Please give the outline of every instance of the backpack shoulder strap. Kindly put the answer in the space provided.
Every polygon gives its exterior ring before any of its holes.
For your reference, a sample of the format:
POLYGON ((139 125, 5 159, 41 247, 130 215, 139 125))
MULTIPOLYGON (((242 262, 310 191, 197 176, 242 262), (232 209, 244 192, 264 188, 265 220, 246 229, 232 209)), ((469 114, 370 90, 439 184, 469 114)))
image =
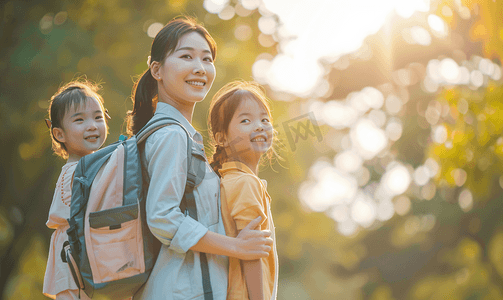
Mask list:
POLYGON ((190 135, 184 126, 179 122, 175 119, 167 116, 163 116, 159 117, 153 116, 147 123, 135 136, 138 144, 143 142, 153 133, 157 130, 163 127, 174 124, 179 125, 183 128, 189 138, 190 135))
POLYGON ((186 128, 177 120, 168 116, 154 116, 135 136, 138 145, 143 148, 142 142, 145 142, 148 137, 157 130, 168 125, 177 125, 181 127, 187 135, 187 174, 186 189, 185 193, 192 191, 197 186, 201 183, 205 175, 205 160, 203 146, 195 142, 186 128))
POLYGON ((74 172, 72 186, 72 199, 70 209, 70 219, 74 218, 78 214, 87 206, 90 189, 93 181, 101 167, 110 157, 119 143, 114 143, 93 153, 85 156, 80 159, 74 172))

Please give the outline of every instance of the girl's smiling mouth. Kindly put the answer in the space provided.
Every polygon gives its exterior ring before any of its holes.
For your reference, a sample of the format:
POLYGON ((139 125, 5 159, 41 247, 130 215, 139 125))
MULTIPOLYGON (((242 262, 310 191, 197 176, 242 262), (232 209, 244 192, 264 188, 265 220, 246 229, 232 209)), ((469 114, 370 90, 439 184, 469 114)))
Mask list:
POLYGON ((265 142, 267 141, 267 137, 264 135, 258 135, 260 136, 253 137, 251 140, 251 142, 265 142))
POLYGON ((90 135, 90 136, 83 138, 88 141, 93 141, 93 142, 99 139, 100 136, 98 135, 90 135))

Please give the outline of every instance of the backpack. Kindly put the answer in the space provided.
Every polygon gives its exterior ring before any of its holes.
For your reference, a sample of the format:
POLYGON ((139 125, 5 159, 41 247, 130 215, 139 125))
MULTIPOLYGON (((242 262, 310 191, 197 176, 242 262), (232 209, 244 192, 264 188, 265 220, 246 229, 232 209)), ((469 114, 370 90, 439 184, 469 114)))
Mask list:
MULTIPOLYGON (((79 290, 83 290, 90 298, 97 296, 107 296, 112 299, 124 299, 133 296, 147 280, 153 268, 161 245, 160 241, 151 234, 146 221, 145 205, 149 179, 147 169, 142 166, 144 155, 139 155, 143 152, 145 139, 156 130, 167 125, 176 125, 182 127, 187 135, 188 166, 187 181, 183 198, 180 206, 183 212, 197 220, 197 212, 193 191, 203 180, 206 168, 203 147, 194 141, 186 129, 177 120, 164 116, 154 116, 137 134, 126 140, 121 140, 81 158, 76 168, 73 181, 68 234, 68 240, 64 244, 61 254, 63 261, 67 262, 79 290)), ((213 299, 206 256, 201 252, 201 268, 203 275, 203 285, 206 299, 213 299)))

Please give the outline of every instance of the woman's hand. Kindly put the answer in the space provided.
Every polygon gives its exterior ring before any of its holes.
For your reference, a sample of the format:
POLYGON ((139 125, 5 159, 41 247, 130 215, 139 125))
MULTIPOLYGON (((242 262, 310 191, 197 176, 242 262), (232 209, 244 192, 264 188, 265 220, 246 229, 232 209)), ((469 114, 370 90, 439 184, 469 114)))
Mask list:
POLYGON ((241 231, 236 238, 229 237, 213 232, 209 231, 189 250, 234 257, 244 260, 252 260, 264 257, 268 257, 273 241, 271 237, 271 232, 267 230, 262 231, 254 229, 260 224, 261 217, 260 216, 253 220, 244 228, 241 231))
POLYGON ((236 257, 242 260, 252 260, 264 257, 268 257, 270 251, 273 243, 271 236, 271 232, 268 230, 261 231, 257 229, 261 220, 260 216, 250 222, 246 227, 241 230, 237 237, 236 257))

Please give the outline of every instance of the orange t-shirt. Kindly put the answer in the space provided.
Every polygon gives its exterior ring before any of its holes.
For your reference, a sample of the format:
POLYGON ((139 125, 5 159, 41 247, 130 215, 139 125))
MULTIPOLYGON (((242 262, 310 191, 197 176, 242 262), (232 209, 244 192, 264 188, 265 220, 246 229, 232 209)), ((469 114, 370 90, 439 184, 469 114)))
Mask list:
MULTIPOLYGON (((259 179, 245 164, 238 162, 225 162, 219 172, 221 175, 221 205, 222 217, 227 236, 236 237, 240 231, 251 221, 260 215, 262 218, 260 230, 271 230, 274 243, 268 258, 261 258, 264 284, 264 293, 265 299, 276 299, 278 275, 278 262, 275 241, 275 230, 271 213, 270 206, 271 199, 266 190, 266 182, 259 179)), ((248 300, 248 293, 245 279, 239 258, 229 257, 229 278, 227 295, 227 299, 238 300, 248 300)))

